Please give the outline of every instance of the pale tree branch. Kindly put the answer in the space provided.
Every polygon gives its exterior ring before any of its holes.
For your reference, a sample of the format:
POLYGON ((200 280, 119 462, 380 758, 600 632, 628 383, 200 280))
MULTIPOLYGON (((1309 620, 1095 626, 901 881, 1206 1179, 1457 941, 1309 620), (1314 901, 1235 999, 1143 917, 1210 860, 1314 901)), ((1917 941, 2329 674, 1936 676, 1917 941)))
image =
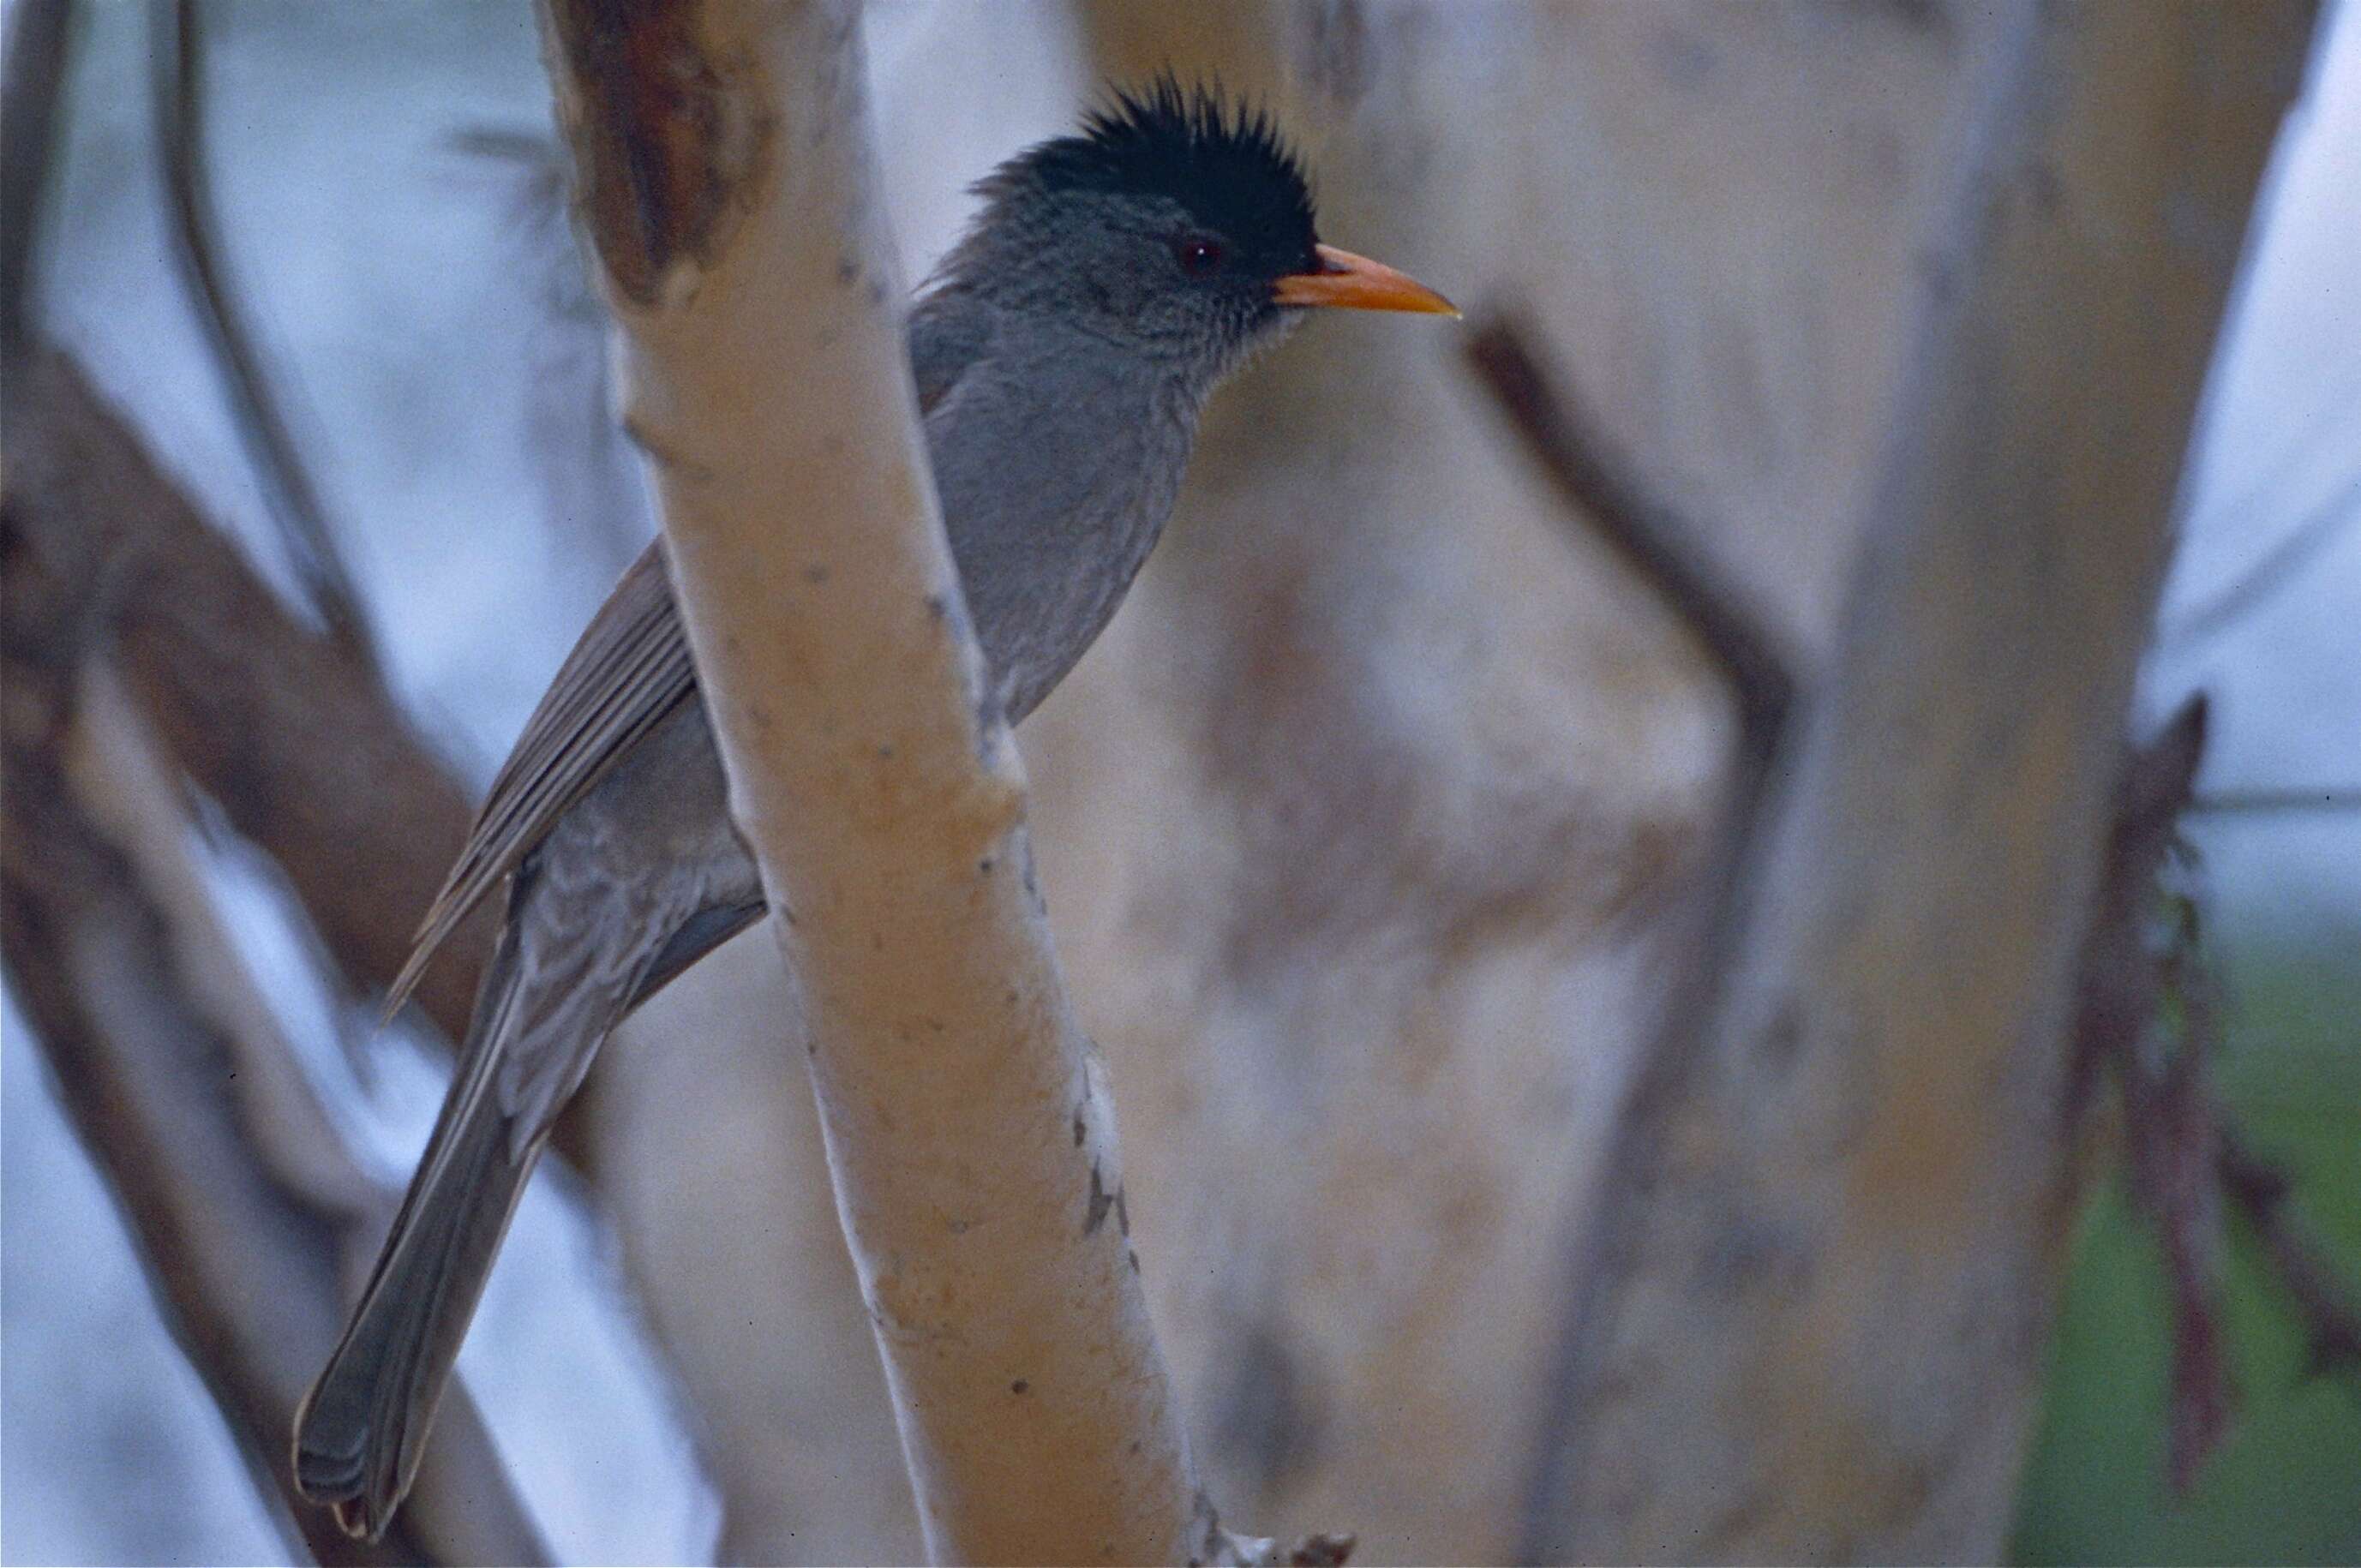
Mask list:
MULTIPOLYGON (((2264 1255, 2324 1369, 2350 1367, 2356 1319, 2343 1284, 2286 1211, 2287 1177, 2241 1146, 2208 1074, 2219 1001, 2193 951, 2194 926, 2158 957, 2148 941, 2158 880, 2185 813, 2339 809, 2354 792, 2295 789, 2232 791, 2191 798, 2206 733, 2207 702, 2199 693, 2149 740, 2127 748, 2080 974, 2068 1122, 2078 1121, 2098 1072, 2112 1069, 2125 1102, 2122 1123, 2134 1190, 2162 1245, 2172 1300, 2170 1481, 2185 1496, 2234 1420, 2238 1400, 2227 1358, 2223 1295, 2223 1206, 2234 1202, 2252 1222, 2264 1255), (2140 1048, 2170 988, 2183 1043, 2159 1070, 2140 1048)), ((1736 864, 1795 684, 1776 637, 1697 543, 1705 535, 1675 513, 1607 440, 1576 398, 1554 383, 1524 326, 1508 313, 1488 318, 1469 339, 1465 356, 1513 432, 1566 502, 1569 526, 1592 525, 1711 653, 1738 698, 1741 762, 1715 866, 1736 864)), ((1702 960, 1686 949, 1680 961, 1693 970, 1702 960)))
POLYGON ((2105 830, 2131 681, 2161 576, 2181 458, 2256 189, 2309 46, 2312 7, 2294 5, 2149 13, 2098 5, 2036 7, 2020 20, 1933 273, 1937 304, 1894 419, 1835 663, 1784 743, 1697 1028, 1667 1028, 1644 1058, 1594 1208, 1572 1227, 1574 1317, 1538 1451, 1524 1551, 1532 1559, 1923 1560, 1997 1556, 2033 1412, 2072 1204, 2064 1117, 2070 991, 2105 830))
POLYGON ((550 57, 587 223, 622 332, 631 426, 653 460, 672 568, 730 781, 733 812, 760 864, 803 1014, 779 1023, 781 1054, 807 1049, 843 1223, 884 1362, 928 1548, 939 1559, 972 1561, 1206 1561, 1235 1552, 1198 1484, 1127 1240, 1122 1175, 1104 1075, 1069 1006, 1032 874, 1022 769, 984 685, 919 439, 899 318, 903 292, 878 208, 856 8, 845 4, 677 3, 618 10, 586 0, 548 0, 550 57))

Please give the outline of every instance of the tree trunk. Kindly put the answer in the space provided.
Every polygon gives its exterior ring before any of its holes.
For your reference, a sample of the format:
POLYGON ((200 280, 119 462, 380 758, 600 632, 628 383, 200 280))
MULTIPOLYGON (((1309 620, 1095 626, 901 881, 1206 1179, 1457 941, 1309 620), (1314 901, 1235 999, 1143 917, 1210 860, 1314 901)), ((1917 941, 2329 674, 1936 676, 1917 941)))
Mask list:
MULTIPOLYGON (((1025 731, 1045 884, 1080 1003, 1124 1093, 1136 1226, 1151 1253, 1181 1245, 1199 1266, 1148 1275, 1153 1299, 1213 1488, 1265 1528, 1353 1527, 1374 1561, 1500 1560, 1521 1549, 1542 1381, 1568 1307, 1560 1218, 1610 1163, 1630 1063, 1652 1036, 1684 937, 1732 730, 1716 672, 1608 551, 1577 537, 1459 367, 1456 344, 1319 321, 1213 409, 1180 514, 1115 625, 1025 731)), ((1132 81, 1164 64, 1268 93, 1317 172, 1323 238, 1393 259, 1471 306, 1507 301, 1532 318, 1614 443, 1709 543, 1815 675, 1833 653, 1883 441, 1935 280, 1920 266, 2022 5, 1077 5, 1096 71, 1132 81)), ((1986 1505, 2004 1508, 2011 1479, 1991 1473, 1986 1505)), ((2120 744, 2120 700, 2093 740, 2120 744)))
POLYGON ((1190 1464, 1179 1414, 1147 1317, 1104 1077, 1068 1005, 1032 873, 1021 771, 1003 721, 981 698, 982 672, 932 495, 900 326, 903 289, 879 216, 856 11, 845 5, 681 4, 650 6, 620 21, 570 0, 551 0, 552 60, 585 217, 624 337, 628 419, 654 465, 672 569, 731 784, 732 811, 758 860, 803 1016, 777 1024, 779 1069, 807 1050, 840 1212, 887 1372, 928 1544, 938 1560, 1204 1561, 1224 1544, 1190 1464), (691 82, 695 113, 673 103, 691 82))
POLYGON ((2307 54, 2313 7, 2286 3, 2231 9, 2043 5, 2016 22, 1959 203, 1930 263, 1939 300, 1897 407, 1832 665, 1790 734, 1763 826, 1716 932, 1644 1065, 1571 1268, 1576 1329, 1549 1409, 1525 1554, 1553 1560, 1993 1561, 2002 1550, 2075 1212, 2066 1068, 2078 963, 2110 824, 2133 676, 2150 629, 2194 413, 2257 187, 2307 54))

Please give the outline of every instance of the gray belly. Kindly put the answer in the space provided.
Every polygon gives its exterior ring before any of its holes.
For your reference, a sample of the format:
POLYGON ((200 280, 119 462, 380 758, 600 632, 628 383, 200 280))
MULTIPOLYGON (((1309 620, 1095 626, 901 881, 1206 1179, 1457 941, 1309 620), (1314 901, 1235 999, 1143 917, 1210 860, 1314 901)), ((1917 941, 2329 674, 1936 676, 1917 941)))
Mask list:
POLYGON ((761 909, 763 897, 757 869, 736 833, 728 811, 726 778, 701 699, 678 705, 555 826, 538 851, 537 904, 546 904, 572 892, 591 917, 637 926, 641 940, 680 928, 702 909, 761 909))

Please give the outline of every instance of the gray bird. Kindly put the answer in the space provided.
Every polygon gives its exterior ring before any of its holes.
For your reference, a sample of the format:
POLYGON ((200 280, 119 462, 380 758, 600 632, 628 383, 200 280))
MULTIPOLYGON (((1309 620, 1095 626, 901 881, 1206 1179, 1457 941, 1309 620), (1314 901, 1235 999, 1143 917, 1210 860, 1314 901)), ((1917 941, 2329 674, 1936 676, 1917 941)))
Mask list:
MULTIPOLYGON (((1207 396, 1257 347, 1280 340, 1312 305, 1455 313, 1444 299, 1390 269, 1319 243, 1302 169, 1267 119, 1166 78, 1086 117, 1079 132, 1023 151, 980 182, 981 212, 913 308, 908 333, 914 377, 948 536, 983 653, 1010 721, 1024 718, 1063 677, 1107 623, 1168 519, 1207 396)), ((721 768, 659 546, 650 546, 603 604, 526 725, 391 991, 396 1006, 464 916, 508 880, 508 912, 438 1123, 352 1321, 297 1417, 294 1464, 299 1486, 358 1536, 378 1537, 412 1483, 434 1410, 516 1203, 554 1123, 611 1029, 639 1003, 765 911, 755 867, 730 822, 721 768)))

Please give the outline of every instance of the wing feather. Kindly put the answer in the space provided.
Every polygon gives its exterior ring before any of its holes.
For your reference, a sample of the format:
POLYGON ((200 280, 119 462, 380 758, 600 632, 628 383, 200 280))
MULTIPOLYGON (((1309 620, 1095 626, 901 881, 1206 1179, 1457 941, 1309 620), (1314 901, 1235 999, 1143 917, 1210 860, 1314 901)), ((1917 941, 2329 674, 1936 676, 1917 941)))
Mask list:
MULTIPOLYGON (((494 781, 461 853, 419 927, 411 954, 387 994, 388 1015, 408 998, 433 956, 462 921, 526 859, 564 813, 601 780, 631 747, 695 692, 695 672, 658 540, 632 564, 592 620, 528 721, 511 756, 494 781)), ((912 368, 922 416, 932 419, 972 367, 986 357, 997 330, 997 313, 984 302, 948 287, 920 299, 909 323, 912 368)))
POLYGON ((693 692, 696 679, 686 640, 671 591, 659 541, 654 543, 631 565, 592 620, 528 721, 511 756, 495 779, 459 856, 419 927, 411 955, 388 992, 385 1009, 390 1015, 413 991, 428 961, 462 921, 527 857, 562 815, 597 784, 634 744, 693 692))

